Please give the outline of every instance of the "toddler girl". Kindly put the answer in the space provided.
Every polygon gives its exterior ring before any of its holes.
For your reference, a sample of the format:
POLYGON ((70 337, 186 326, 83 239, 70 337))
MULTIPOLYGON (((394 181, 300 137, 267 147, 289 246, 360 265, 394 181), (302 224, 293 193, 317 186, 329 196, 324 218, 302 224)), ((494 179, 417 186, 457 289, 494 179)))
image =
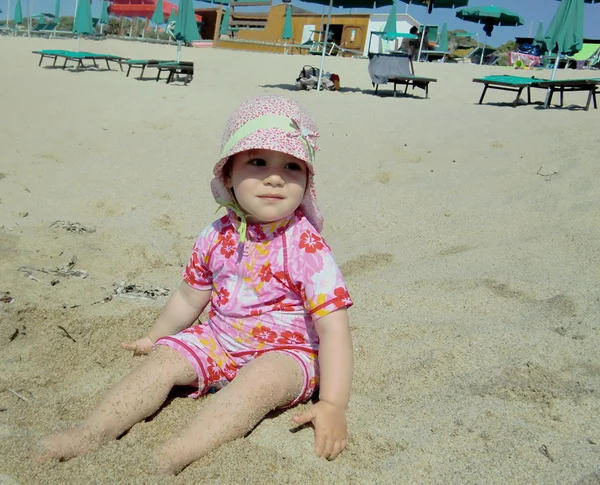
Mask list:
POLYGON ((217 202, 227 208, 227 214, 202 231, 195 244, 181 284, 145 337, 121 347, 149 357, 110 390, 90 416, 80 425, 45 439, 40 459, 70 459, 117 438, 135 424, 158 411, 174 385, 197 388, 189 397, 198 397, 213 389, 218 389, 180 433, 155 451, 156 463, 162 471, 175 474, 195 460, 228 441, 244 436, 270 411, 307 401, 319 386, 319 402, 292 419, 298 425, 312 422, 315 432, 316 455, 333 460, 346 446, 347 428, 345 412, 349 400, 353 368, 352 345, 346 309, 353 305, 331 251, 320 234, 323 220, 317 205, 313 179, 317 132, 316 124, 293 100, 275 96, 262 96, 245 101, 230 117, 223 137, 221 157, 215 167, 211 188, 217 202), (208 321, 201 323, 195 322, 209 303, 208 321))

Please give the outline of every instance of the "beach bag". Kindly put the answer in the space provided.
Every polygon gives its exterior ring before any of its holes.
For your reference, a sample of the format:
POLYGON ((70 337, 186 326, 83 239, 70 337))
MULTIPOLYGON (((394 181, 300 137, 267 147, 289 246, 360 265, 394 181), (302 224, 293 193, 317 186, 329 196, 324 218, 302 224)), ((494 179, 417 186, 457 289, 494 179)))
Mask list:
MULTIPOLYGON (((309 65, 305 65, 300 72, 298 77, 296 80, 296 86, 300 89, 309 90, 316 89, 318 84, 319 69, 309 65)), ((339 90, 339 75, 324 72, 322 76, 321 85, 321 90, 339 90)))

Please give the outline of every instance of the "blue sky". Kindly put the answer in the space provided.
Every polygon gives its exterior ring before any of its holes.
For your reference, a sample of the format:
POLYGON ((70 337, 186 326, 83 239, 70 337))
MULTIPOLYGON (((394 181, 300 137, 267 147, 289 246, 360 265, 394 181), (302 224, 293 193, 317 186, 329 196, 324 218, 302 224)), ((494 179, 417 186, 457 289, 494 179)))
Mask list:
MULTIPOLYGON (((489 5, 491 4, 508 9, 524 17, 525 23, 522 27, 496 27, 491 38, 486 38, 486 42, 491 45, 497 46, 517 36, 528 36, 533 21, 532 34, 534 36, 539 22, 543 21, 546 28, 549 24, 559 4, 557 0, 470 0, 469 6, 489 5)), ((420 22, 441 26, 446 20, 450 30, 461 28, 470 31, 477 31, 481 34, 480 38, 485 37, 482 30, 482 25, 462 21, 455 17, 455 11, 446 9, 436 9, 429 15, 424 7, 411 5, 407 11, 420 22)), ((600 4, 585 4, 585 37, 600 39, 600 4)), ((51 13, 54 9, 55 0, 21 0, 24 16, 28 15, 27 1, 31 7, 32 14, 44 11, 51 13)), ((75 0, 61 0, 61 15, 72 15, 75 7, 75 0)), ((298 0, 293 0, 293 4, 317 12, 321 12, 322 6, 303 2, 298 0)), ((94 16, 100 16, 100 0, 92 0, 92 10, 94 16)), ((0 16, 1 20, 6 18, 7 0, 0 0, 0 8, 3 12, 0 16)), ((407 5, 399 0, 398 5, 398 13, 403 13, 407 5)), ((194 4, 197 8, 210 6, 210 4, 194 0, 194 4)), ((389 7, 373 10, 379 13, 385 13, 389 12, 389 7)), ((349 13, 350 9, 333 9, 337 13, 349 13)), ((11 5, 12 17, 16 0, 10 0, 11 5)), ((367 12, 368 10, 360 9, 356 12, 367 12)), ((280 0, 274 0, 275 4, 280 0)))

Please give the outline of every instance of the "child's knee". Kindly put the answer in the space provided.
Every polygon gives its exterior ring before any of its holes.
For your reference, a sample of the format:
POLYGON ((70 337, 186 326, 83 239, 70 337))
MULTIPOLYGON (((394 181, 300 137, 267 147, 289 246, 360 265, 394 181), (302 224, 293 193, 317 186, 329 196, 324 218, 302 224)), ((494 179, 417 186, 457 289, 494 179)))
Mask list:
POLYGON ((177 350, 165 345, 158 345, 152 351, 149 356, 149 364, 156 368, 158 372, 170 377, 174 381, 174 385, 187 385, 191 384, 197 380, 197 375, 193 367, 186 357, 177 350))

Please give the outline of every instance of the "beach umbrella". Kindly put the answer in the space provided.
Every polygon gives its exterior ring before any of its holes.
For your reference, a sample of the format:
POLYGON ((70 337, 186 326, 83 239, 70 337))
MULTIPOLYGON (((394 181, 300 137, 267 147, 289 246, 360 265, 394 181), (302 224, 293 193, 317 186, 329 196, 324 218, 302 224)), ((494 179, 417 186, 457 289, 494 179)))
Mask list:
POLYGON ((163 5, 163 0, 157 0, 155 8, 153 14, 150 20, 155 24, 158 25, 164 23, 165 19, 164 20, 163 5))
POLYGON ((60 0, 56 0, 55 5, 54 11, 55 21, 58 23, 60 20, 60 0))
POLYGON ((17 0, 17 3, 15 7, 14 18, 13 20, 15 24, 22 24, 23 22, 21 0, 17 0))
POLYGON ((451 8, 464 7, 468 5, 468 0, 401 0, 405 3, 423 6, 427 6, 428 10, 428 14, 432 12, 433 8, 451 8))
POLYGON ((200 39, 200 37, 194 11, 192 0, 180 0, 177 14, 175 22, 175 27, 174 31, 175 37, 178 43, 177 56, 177 62, 180 62, 181 52, 181 43, 188 43, 200 39))
POLYGON ((105 0, 102 2, 101 9, 101 15, 99 21, 102 24, 108 24, 109 22, 109 12, 108 14, 109 2, 105 0))
POLYGON ((397 9, 395 1, 391 8, 385 25, 383 31, 386 34, 395 34, 397 26, 397 9))
POLYGON ((488 37, 491 36, 494 26, 516 26, 523 25, 524 21, 519 15, 506 9, 498 7, 493 6, 483 6, 462 8, 455 13, 458 18, 466 21, 484 24, 484 31, 488 37))
MULTIPOLYGON (((477 7, 469 7, 460 9, 456 12, 456 16, 463 20, 476 23, 484 24, 483 30, 489 38, 495 26, 516 26, 523 25, 523 19, 517 14, 509 10, 494 6, 481 6, 477 7)), ((485 51, 485 45, 484 43, 480 59, 480 65, 482 64, 485 51)))
MULTIPOLYGON (((100 29, 101 35, 103 32, 103 27, 104 25, 109 23, 109 13, 108 15, 109 2, 105 0, 103 0, 101 6, 101 15, 99 21, 100 25, 100 29)), ((59 0, 57 0, 58 3, 59 0)))
POLYGON ((544 37, 546 48, 549 53, 556 53, 556 59, 552 75, 553 80, 555 77, 561 54, 570 55, 577 53, 582 49, 583 45, 584 11, 584 0, 562 0, 548 28, 544 37))
MULTIPOLYGON (((286 7, 286 10, 284 23, 281 36, 283 40, 288 40, 293 38, 292 23, 292 7, 290 2, 286 7)), ((228 11, 229 13, 229 8, 228 11)))
POLYGON ((231 7, 228 7, 225 12, 223 16, 220 30, 220 34, 222 35, 226 35, 229 31, 230 8, 231 7))
POLYGON ((440 36, 439 44, 438 45, 437 50, 444 52, 448 52, 448 39, 447 22, 444 22, 442 30, 440 36))
POLYGON ((156 4, 156 6, 152 16, 150 20, 155 24, 155 28, 156 38, 158 39, 159 34, 158 31, 158 25, 163 23, 165 22, 163 10, 163 2, 162 0, 158 0, 156 4))
POLYGON ((90 34, 94 32, 92 21, 91 4, 88 0, 77 0, 76 7, 75 17, 72 32, 77 35, 77 41, 76 50, 78 51, 80 35, 83 34, 90 34))

